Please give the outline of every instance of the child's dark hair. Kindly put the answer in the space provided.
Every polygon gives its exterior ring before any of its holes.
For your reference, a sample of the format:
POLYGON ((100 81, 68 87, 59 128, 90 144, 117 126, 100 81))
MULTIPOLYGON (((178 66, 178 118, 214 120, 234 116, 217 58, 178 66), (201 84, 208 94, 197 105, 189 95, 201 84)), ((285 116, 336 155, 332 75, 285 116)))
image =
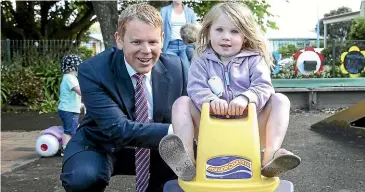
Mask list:
POLYGON ((199 30, 197 26, 193 24, 185 24, 185 25, 181 27, 180 32, 181 37, 184 42, 188 44, 193 43, 195 43, 197 40, 197 38, 199 30))
POLYGON ((71 55, 67 55, 62 58, 61 67, 61 69, 62 73, 66 73, 74 71, 78 71, 78 65, 82 63, 83 62, 80 56, 75 54, 69 54, 71 55))

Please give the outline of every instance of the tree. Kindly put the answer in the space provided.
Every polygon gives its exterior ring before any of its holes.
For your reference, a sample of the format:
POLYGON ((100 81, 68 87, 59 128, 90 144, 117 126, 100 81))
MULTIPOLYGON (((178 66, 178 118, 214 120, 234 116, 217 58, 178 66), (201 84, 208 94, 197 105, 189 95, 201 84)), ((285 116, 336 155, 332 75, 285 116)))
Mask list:
MULTIPOLYGON (((329 39, 342 40, 346 39, 347 36, 349 32, 351 24, 351 21, 344 21, 346 22, 341 22, 337 23, 327 24, 327 38, 329 39)), ((342 7, 337 8, 336 10, 332 10, 328 13, 324 14, 324 18, 336 15, 344 14, 345 13, 352 12, 352 10, 350 8, 342 6, 342 7)), ((323 37, 324 33, 324 28, 323 19, 321 19, 319 25, 320 33, 323 37)), ((317 26, 314 28, 317 29, 317 26)))
MULTIPOLYGON (((114 39, 113 35, 116 30, 117 22, 117 18, 112 14, 115 14, 117 10, 124 10, 127 6, 138 3, 148 3, 155 7, 159 9, 169 3, 169 1, 153 1, 143 0, 145 1, 137 0, 130 0, 128 1, 118 1, 118 3, 115 1, 93 1, 94 8, 102 29, 102 35, 105 42, 105 47, 110 47, 110 45, 114 44, 114 39)), ((250 0, 236 0, 246 4, 252 10, 256 17, 259 24, 264 31, 268 28, 277 29, 276 23, 269 19, 274 16, 274 15, 269 12, 270 5, 266 1, 250 0)), ((222 1, 198 1, 200 2, 187 1, 186 3, 188 6, 193 8, 197 15, 201 20, 204 16, 213 6, 222 1)))
POLYGON ((2 34, 2 38, 8 38, 12 40, 35 40, 58 39, 81 40, 91 25, 96 22, 96 20, 92 3, 88 1, 10 1, 1 1, 1 19, 2 25, 1 30, 2 34), (15 10, 13 7, 13 2, 16 6, 15 10))
POLYGON ((296 45, 289 44, 284 46, 279 47, 278 52, 279 53, 282 55, 282 58, 285 58, 293 56, 293 54, 295 54, 299 49, 300 48, 296 47, 296 45))
POLYGON ((349 35, 349 39, 352 40, 365 40, 365 18, 358 18, 352 21, 350 32, 349 35))
POLYGON ((117 2, 115 1, 92 1, 98 21, 99 21, 103 38, 105 48, 107 48, 111 47, 115 44, 114 35, 115 32, 117 28, 118 15, 117 6, 117 2))

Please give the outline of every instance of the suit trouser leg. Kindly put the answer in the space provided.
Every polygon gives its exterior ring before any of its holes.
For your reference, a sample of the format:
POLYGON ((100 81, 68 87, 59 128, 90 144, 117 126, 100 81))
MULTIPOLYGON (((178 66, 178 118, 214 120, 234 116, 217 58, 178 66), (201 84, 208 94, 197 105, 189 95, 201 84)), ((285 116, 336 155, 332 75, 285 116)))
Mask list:
MULTIPOLYGON (((158 150, 153 150, 152 148, 150 159, 150 174, 149 185, 146 192, 162 192, 165 183, 170 180, 177 179, 177 177, 174 173, 162 159, 159 154, 158 150)), ((114 158, 114 170, 112 175, 135 175, 135 148, 125 148, 118 152, 113 154, 114 158)))
POLYGON ((91 150, 86 150, 77 153, 73 155, 64 163, 62 173, 60 177, 63 186, 67 192, 73 192, 94 191, 99 192, 104 190, 108 184, 112 171, 112 162, 110 158, 106 153, 102 153, 91 150))
MULTIPOLYGON (((118 175, 135 175, 135 150, 132 148, 125 148, 117 152, 110 154, 97 152, 92 150, 86 150, 75 154, 66 161, 63 166, 63 171, 61 175, 62 184, 66 191, 74 192, 79 191, 104 191, 109 182, 111 176, 118 175)), ((150 175, 149 186, 147 190, 149 192, 154 192, 163 191, 163 187, 166 182, 177 178, 173 172, 165 163, 161 158, 157 150, 151 150, 150 175)))

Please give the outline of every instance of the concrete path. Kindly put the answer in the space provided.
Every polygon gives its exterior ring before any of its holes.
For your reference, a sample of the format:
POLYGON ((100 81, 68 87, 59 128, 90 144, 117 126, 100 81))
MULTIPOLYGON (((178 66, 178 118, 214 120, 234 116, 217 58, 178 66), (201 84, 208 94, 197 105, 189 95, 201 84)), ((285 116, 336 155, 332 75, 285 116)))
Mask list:
POLYGON ((34 145, 37 138, 40 134, 40 131, 32 131, 30 132, 1 132, 1 174, 11 171, 14 169, 33 161, 39 158, 39 155, 36 153, 34 145))

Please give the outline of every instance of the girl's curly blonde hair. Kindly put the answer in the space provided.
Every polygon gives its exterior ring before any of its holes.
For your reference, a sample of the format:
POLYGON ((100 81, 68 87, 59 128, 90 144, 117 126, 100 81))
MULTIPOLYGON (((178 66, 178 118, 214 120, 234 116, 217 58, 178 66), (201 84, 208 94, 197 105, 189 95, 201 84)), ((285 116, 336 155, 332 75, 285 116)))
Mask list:
POLYGON ((243 36, 245 40, 242 46, 242 50, 249 50, 256 51, 260 52, 260 53, 268 67, 273 67, 273 59, 272 55, 269 50, 267 45, 267 41, 260 27, 256 21, 253 14, 247 6, 242 3, 232 2, 226 2, 224 3, 220 3, 214 6, 206 15, 203 20, 202 26, 200 31, 199 31, 197 43, 198 42, 197 55, 200 55, 204 52, 211 47, 209 36, 210 29, 214 21, 216 21, 221 14, 225 14, 229 19, 238 29, 243 36))

